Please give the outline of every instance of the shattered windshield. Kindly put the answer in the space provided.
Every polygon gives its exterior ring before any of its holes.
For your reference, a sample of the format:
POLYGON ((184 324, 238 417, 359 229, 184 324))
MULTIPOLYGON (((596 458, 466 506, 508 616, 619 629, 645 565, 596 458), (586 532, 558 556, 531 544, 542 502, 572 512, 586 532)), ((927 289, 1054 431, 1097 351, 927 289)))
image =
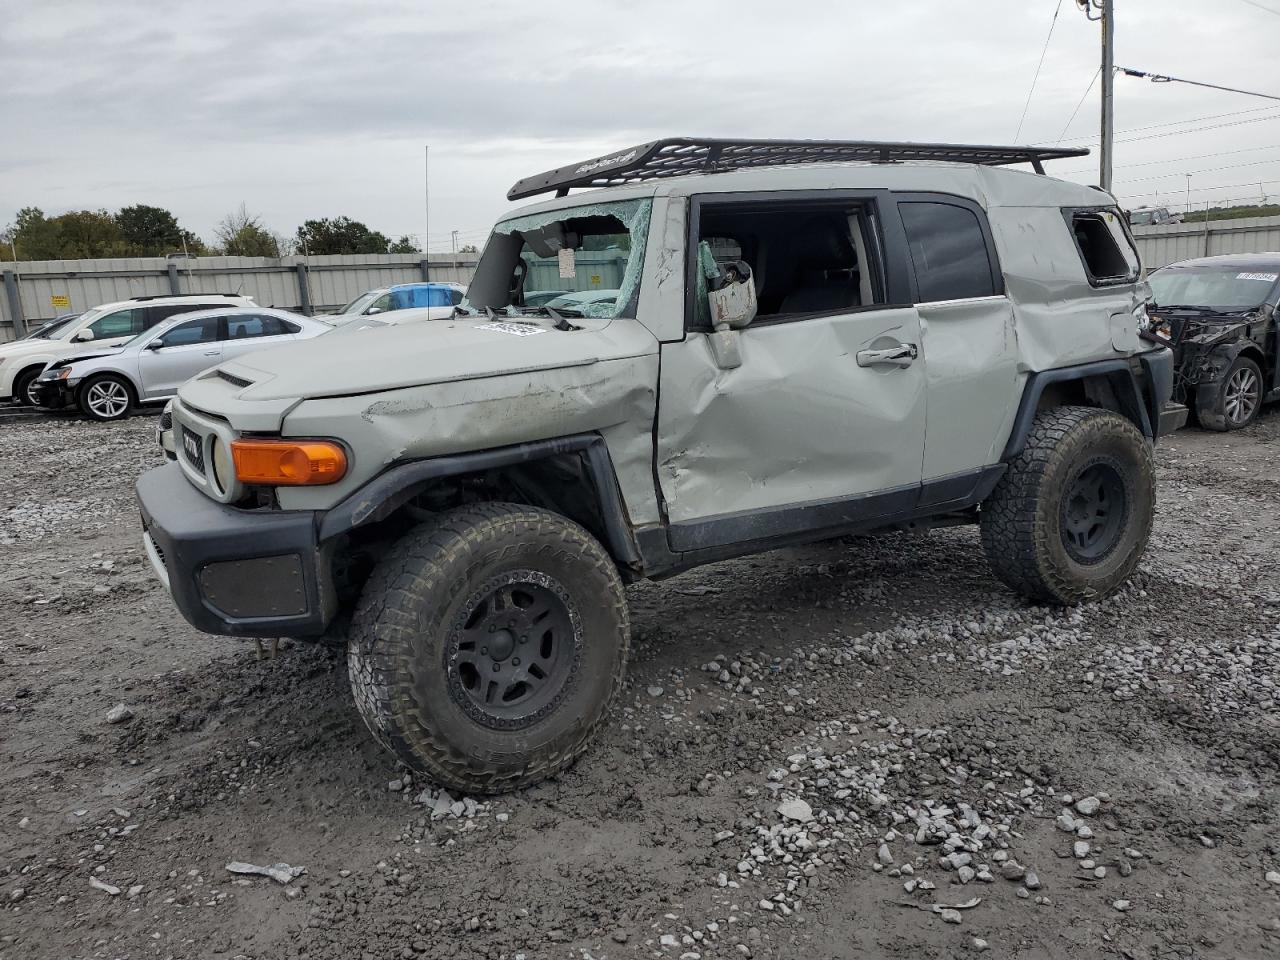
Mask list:
POLYGON ((1242 311, 1256 309, 1264 303, 1280 277, 1280 272, 1273 270, 1253 271, 1222 267, 1163 268, 1148 277, 1157 306, 1193 306, 1228 311, 1242 311))
POLYGON ((634 316, 651 210, 650 199, 585 205, 512 219, 499 223, 481 258, 461 309, 471 312, 483 312, 486 307, 509 316, 543 312, 548 308, 567 316, 598 318, 634 316))

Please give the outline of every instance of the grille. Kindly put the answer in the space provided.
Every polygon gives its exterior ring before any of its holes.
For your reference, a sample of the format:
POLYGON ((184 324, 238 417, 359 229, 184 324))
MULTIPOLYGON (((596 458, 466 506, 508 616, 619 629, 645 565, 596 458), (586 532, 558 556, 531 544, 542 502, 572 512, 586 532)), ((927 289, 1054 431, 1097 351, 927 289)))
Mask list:
POLYGON ((171 430, 173 426, 172 412, 168 410, 162 412, 160 419, 160 431, 166 431, 171 430))
POLYGON ((163 550, 155 539, 152 537, 148 531, 146 535, 151 546, 155 551, 162 564, 167 567, 167 562, 165 554, 163 550))
POLYGON ((182 451, 188 462, 202 475, 205 471, 204 449, 203 439, 197 434, 186 427, 182 425, 182 451))
POLYGON ((221 369, 216 371, 218 377, 238 387, 244 388, 252 385, 252 381, 235 376, 221 369))

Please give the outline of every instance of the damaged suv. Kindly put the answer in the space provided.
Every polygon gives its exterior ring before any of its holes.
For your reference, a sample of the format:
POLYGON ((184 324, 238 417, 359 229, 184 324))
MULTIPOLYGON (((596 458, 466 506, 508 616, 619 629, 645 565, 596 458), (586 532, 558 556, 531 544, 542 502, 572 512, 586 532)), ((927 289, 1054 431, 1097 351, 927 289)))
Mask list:
POLYGON ((516 183, 511 200, 553 191, 555 198, 516 212, 495 226, 464 300, 447 320, 334 334, 224 363, 184 385, 161 420, 161 442, 172 460, 137 482, 147 554, 187 620, 206 632, 259 637, 345 635, 354 700, 373 735, 410 766, 459 791, 495 792, 535 782, 564 768, 582 751, 623 680, 630 635, 624 584, 731 557, 842 535, 975 523, 995 575, 1039 603, 1070 604, 1111 594, 1135 570, 1149 537, 1155 501, 1151 443, 1186 412, 1166 407, 1172 384, 1171 351, 1140 338, 1148 292, 1126 223, 1109 193, 1043 176, 1042 161, 1081 154, 1075 150, 846 142, 662 140, 516 183), (550 292, 574 297, 575 306, 551 307, 550 292), (998 168, 1028 162, 1037 173, 998 168))
POLYGON ((1264 401, 1280 388, 1280 339, 1275 316, 1280 299, 1280 253, 1220 255, 1178 262, 1155 271, 1149 276, 1155 302, 1150 306, 1153 330, 1171 345, 1175 353, 1174 399, 1194 410, 1200 426, 1224 432, 1246 426, 1256 418, 1264 401))

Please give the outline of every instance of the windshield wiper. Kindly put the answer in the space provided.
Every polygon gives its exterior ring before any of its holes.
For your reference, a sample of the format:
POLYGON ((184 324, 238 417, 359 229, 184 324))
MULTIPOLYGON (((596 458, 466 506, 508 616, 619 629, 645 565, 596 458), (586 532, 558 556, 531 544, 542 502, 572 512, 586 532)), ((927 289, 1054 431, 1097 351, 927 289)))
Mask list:
POLYGON ((578 330, 582 328, 568 322, 566 317, 582 318, 586 315, 580 311, 570 308, 554 308, 544 305, 520 307, 522 311, 545 315, 555 321, 555 329, 565 331, 578 330))

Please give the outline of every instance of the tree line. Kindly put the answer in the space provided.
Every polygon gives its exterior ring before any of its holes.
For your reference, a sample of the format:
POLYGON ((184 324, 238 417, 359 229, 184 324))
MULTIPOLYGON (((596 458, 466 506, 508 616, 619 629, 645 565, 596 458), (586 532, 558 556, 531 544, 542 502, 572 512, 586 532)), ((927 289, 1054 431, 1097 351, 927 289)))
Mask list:
POLYGON ((111 212, 104 209, 72 211, 49 217, 38 207, 24 207, 0 234, 0 259, 41 260, 166 256, 171 254, 279 257, 294 254, 310 255, 419 253, 420 246, 408 235, 395 240, 347 216, 306 220, 292 236, 283 236, 271 230, 244 205, 218 222, 211 242, 182 227, 172 212, 160 207, 137 204, 111 212))

